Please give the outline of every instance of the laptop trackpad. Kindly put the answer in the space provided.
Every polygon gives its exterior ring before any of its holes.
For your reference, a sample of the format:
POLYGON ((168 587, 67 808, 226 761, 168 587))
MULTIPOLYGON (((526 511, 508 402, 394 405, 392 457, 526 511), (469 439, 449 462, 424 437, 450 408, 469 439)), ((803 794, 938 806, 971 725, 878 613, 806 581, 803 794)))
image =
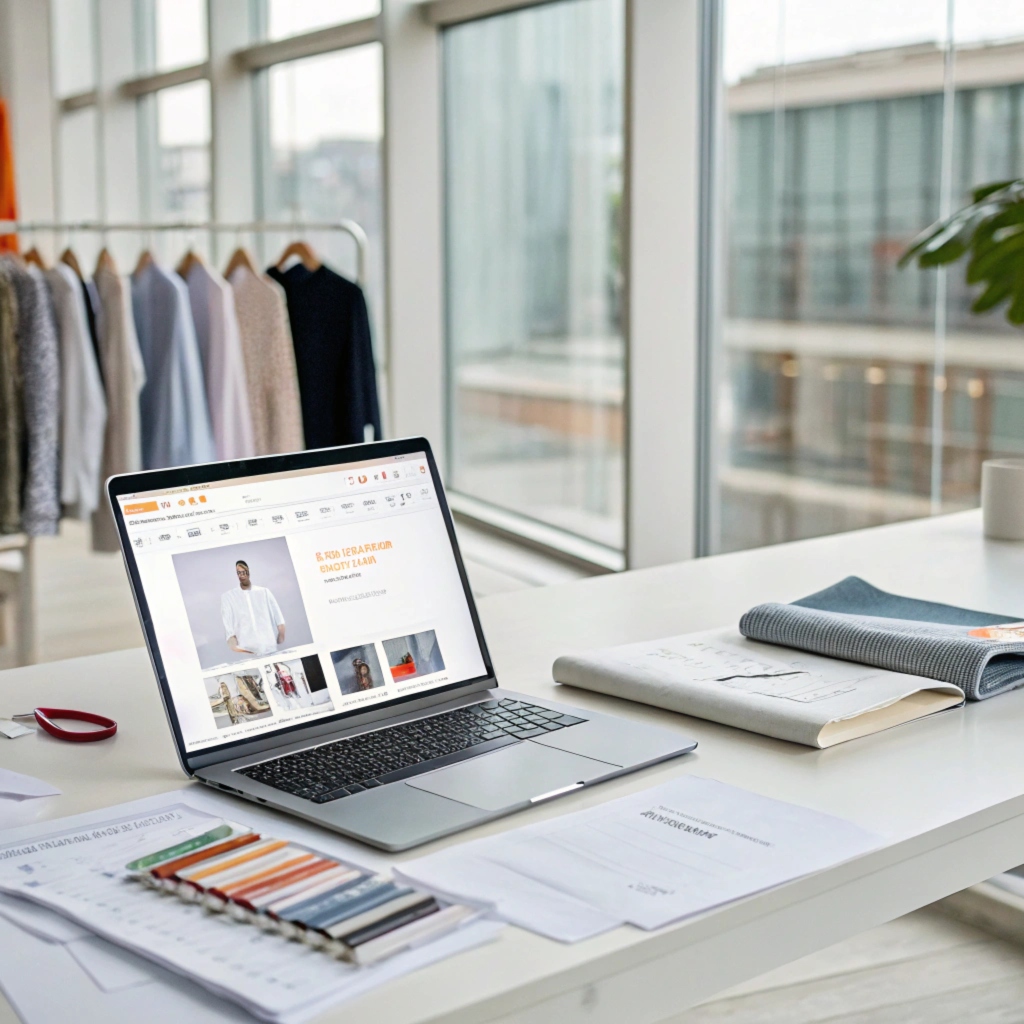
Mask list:
POLYGON ((526 803, 531 799, 557 789, 603 776, 617 770, 618 766, 582 756, 525 741, 407 781, 406 785, 489 811, 496 811, 526 803))

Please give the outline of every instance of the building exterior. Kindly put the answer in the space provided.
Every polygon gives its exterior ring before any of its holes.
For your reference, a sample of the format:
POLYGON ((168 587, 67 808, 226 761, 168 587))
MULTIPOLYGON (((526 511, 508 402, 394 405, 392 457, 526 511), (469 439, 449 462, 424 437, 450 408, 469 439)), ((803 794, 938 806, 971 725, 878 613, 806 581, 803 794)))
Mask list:
MULTIPOLYGON (((897 259, 914 237, 938 217, 942 150, 944 53, 934 45, 917 45, 756 71, 727 92, 729 188, 720 402, 722 549, 738 548, 928 514, 931 490, 933 373, 936 354, 936 272, 897 268, 897 259)), ((1024 338, 1006 324, 1001 312, 973 316, 961 265, 948 270, 946 365, 935 390, 943 403, 942 502, 947 508, 976 504, 981 462, 992 455, 1024 454, 1024 338)), ((979 185, 1024 174, 1024 43, 960 48, 956 55, 952 195, 955 208, 979 185)))

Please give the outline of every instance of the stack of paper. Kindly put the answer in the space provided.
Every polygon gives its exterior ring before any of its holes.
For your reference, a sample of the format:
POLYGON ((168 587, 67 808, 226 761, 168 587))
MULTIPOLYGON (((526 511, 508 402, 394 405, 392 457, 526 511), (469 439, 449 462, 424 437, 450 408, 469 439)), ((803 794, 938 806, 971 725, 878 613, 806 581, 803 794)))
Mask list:
POLYGON ((207 832, 219 819, 190 794, 172 794, 161 800, 151 800, 21 831, 17 840, 0 847, 0 890, 55 910, 97 935, 135 951, 154 963, 195 981, 265 1020, 294 1022, 307 1019, 343 999, 352 998, 388 980, 493 938, 498 926, 492 922, 473 922, 442 938, 405 951, 379 963, 358 967, 331 958, 305 944, 283 941, 280 936, 240 924, 224 914, 212 914, 198 904, 183 904, 125 878, 124 867, 129 861, 207 832))
POLYGON ((242 1024, 254 1018, 238 1006, 218 998, 191 982, 102 939, 88 934, 68 941, 43 938, 16 925, 0 909, 0 946, 4 953, 0 966, 0 987, 24 1024, 51 1024, 55 1021, 73 1021, 77 1024, 110 1024, 125 1021, 144 1021, 148 1024, 242 1024))
POLYGON ((851 822, 692 775, 580 812, 446 850, 402 865, 402 876, 450 897, 491 901, 502 918, 552 938, 570 943, 627 922, 650 930, 846 861, 881 845, 882 839, 851 822))

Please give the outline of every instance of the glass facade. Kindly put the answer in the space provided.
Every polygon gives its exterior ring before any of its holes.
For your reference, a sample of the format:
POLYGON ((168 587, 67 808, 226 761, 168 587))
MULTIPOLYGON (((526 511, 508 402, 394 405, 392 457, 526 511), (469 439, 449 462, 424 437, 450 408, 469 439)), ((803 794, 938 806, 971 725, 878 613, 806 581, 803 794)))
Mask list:
MULTIPOLYGON (((901 42, 848 55, 836 39, 836 56, 743 69, 726 88, 727 214, 723 321, 717 355, 718 550, 730 550, 865 526, 976 505, 982 460, 998 455, 1024 455, 1024 344, 999 312, 974 316, 962 264, 947 270, 943 334, 936 272, 896 266, 909 241, 940 215, 944 140, 951 148, 950 202, 956 209, 978 185, 1024 174, 1024 85, 1005 81, 1003 45, 956 47, 956 90, 948 112, 942 86, 948 69, 941 46, 901 42)), ((732 52, 727 28, 726 68, 746 47, 742 15, 760 16, 746 0, 731 0, 732 52)))
POLYGON ((460 25, 444 32, 445 167, 450 484, 456 491, 616 550, 623 549, 624 344, 622 326, 621 210, 624 138, 624 0, 566 0, 460 25))
MULTIPOLYGON (((201 80, 151 93, 139 100, 140 166, 142 208, 144 219, 162 221, 205 221, 211 218, 210 192, 211 182, 210 148, 211 133, 209 81, 201 80)), ((191 245, 208 257, 209 240, 203 232, 193 238, 183 239, 170 233, 160 233, 148 243, 167 260, 177 261, 185 245, 191 245)))
MULTIPOLYGON (((369 263, 366 290, 379 362, 383 356, 382 337, 384 254, 381 151, 383 135, 382 60, 381 45, 375 43, 338 52, 276 65, 261 74, 260 91, 266 114, 262 119, 261 176, 259 195, 262 219, 282 222, 303 220, 322 221, 355 220, 368 234, 369 263)), ((349 236, 336 232, 313 233, 307 239, 330 265, 353 280, 356 275, 356 250, 349 236)), ((261 241, 263 258, 271 263, 295 234, 267 234, 261 241)))

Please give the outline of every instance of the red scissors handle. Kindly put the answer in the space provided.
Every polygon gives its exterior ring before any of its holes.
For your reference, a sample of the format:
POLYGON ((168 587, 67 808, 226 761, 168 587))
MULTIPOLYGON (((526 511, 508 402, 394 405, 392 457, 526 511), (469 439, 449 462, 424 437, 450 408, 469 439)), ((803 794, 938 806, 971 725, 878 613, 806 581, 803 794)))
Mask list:
POLYGON ((89 712, 72 710, 40 707, 35 709, 34 716, 40 727, 55 738, 71 742, 92 742, 111 737, 117 732, 117 724, 113 719, 89 712), (92 730, 71 730, 62 728, 54 723, 53 719, 78 720, 103 727, 92 730))

